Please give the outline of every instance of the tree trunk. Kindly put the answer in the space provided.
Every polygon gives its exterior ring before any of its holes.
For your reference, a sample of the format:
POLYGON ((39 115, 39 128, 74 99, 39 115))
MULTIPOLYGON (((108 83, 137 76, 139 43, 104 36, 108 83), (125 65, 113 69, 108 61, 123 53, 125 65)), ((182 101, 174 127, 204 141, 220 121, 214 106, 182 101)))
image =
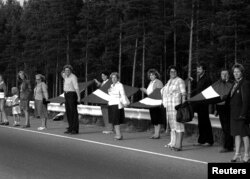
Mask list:
MULTIPOLYGON (((142 51, 143 49, 142 54, 142 87, 145 87, 145 43, 146 39, 145 35, 146 37, 145 32, 145 28, 143 24, 143 42, 142 46, 143 44, 142 51)), ((144 98, 144 93, 142 93, 142 98, 144 98)))
POLYGON ((59 82, 58 84, 59 81, 58 72, 59 70, 58 69, 59 67, 58 62, 58 58, 57 56, 56 66, 56 70, 55 83, 55 96, 58 96, 58 90, 59 92, 58 88, 59 82))
POLYGON ((174 40, 173 38, 174 42, 174 64, 175 66, 177 62, 177 58, 176 55, 177 57, 176 48, 176 26, 175 22, 176 18, 176 14, 177 2, 176 1, 178 0, 174 0, 174 35, 173 36, 174 40))
POLYGON ((70 44, 69 40, 70 42, 69 33, 67 36, 67 45, 66 54, 67 60, 67 64, 70 64, 70 57, 69 52, 70 54, 69 50, 70 52, 70 44))
MULTIPOLYGON (((132 79, 132 87, 134 87, 135 83, 135 79, 136 65, 137 54, 138 46, 138 36, 135 41, 135 46, 134 57, 133 64, 132 79)), ((133 101, 133 97, 132 95, 131 102, 132 104, 133 101)))
POLYGON ((118 72, 121 80, 121 70, 122 56, 122 21, 120 18, 120 27, 119 42, 119 57, 118 72))
MULTIPOLYGON (((195 52, 196 58, 196 64, 200 63, 199 62, 199 9, 200 5, 199 4, 199 0, 195 1, 197 2, 197 6, 196 17, 196 54, 195 52)), ((197 74, 196 79, 198 82, 198 78, 199 78, 197 74)))
POLYGON ((234 54, 235 52, 234 58, 235 56, 234 61, 235 65, 236 64, 238 60, 237 59, 237 37, 238 39, 237 34, 237 25, 235 21, 234 28, 235 33, 234 37, 235 35, 234 41, 235 39, 234 46, 234 52, 235 50, 234 54))
MULTIPOLYGON (((193 16, 194 4, 193 0, 192 1, 192 13, 191 17, 190 32, 189 50, 188 68, 188 78, 191 77, 192 67, 192 53, 193 37, 193 31, 194 21, 193 16)), ((191 82, 192 81, 188 80, 188 93, 187 98, 190 99, 191 95, 191 82)))

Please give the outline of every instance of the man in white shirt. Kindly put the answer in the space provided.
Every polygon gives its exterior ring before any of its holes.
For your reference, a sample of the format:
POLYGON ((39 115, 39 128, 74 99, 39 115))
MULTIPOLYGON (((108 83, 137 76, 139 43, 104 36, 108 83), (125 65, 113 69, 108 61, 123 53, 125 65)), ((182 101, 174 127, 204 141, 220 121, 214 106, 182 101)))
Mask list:
POLYGON ((65 106, 68 123, 69 126, 67 131, 64 132, 67 134, 78 134, 79 132, 79 122, 78 115, 77 104, 80 103, 80 95, 79 88, 78 84, 77 77, 72 73, 73 69, 71 65, 65 65, 63 69, 64 69, 64 88, 65 106))

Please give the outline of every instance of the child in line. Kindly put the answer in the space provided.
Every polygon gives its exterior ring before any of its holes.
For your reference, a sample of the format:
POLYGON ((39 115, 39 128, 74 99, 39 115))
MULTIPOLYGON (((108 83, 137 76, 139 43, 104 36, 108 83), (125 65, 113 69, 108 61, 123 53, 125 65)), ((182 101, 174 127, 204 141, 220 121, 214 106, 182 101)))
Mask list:
POLYGON ((20 126, 20 116, 21 112, 19 104, 20 103, 18 95, 18 88, 16 87, 12 87, 11 92, 13 96, 9 97, 9 105, 7 105, 12 107, 12 113, 14 118, 14 122, 13 126, 16 127, 16 126, 20 126))

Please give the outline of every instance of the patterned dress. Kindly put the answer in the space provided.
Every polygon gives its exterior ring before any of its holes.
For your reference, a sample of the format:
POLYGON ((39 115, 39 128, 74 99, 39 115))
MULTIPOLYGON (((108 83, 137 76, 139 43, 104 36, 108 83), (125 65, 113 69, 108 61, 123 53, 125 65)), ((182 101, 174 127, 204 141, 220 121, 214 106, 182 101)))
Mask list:
POLYGON ((177 111, 175 110, 175 106, 181 103, 182 97, 182 95, 186 93, 185 84, 185 83, 181 78, 177 77, 173 79, 170 79, 161 91, 163 100, 163 105, 166 109, 166 114, 167 120, 169 123, 172 132, 173 131, 180 132, 184 132, 185 128, 184 129, 184 124, 182 123, 177 122, 176 119, 177 111))

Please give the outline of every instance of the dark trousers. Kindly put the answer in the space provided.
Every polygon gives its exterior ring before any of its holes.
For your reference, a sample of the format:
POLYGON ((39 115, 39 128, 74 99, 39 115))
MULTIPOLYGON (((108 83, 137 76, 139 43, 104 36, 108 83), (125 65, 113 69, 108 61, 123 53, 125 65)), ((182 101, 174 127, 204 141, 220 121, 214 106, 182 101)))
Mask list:
POLYGON ((66 112, 68 123, 69 126, 68 131, 72 131, 79 132, 79 123, 77 107, 77 96, 76 92, 66 92, 68 93, 64 93, 65 97, 65 106, 66 112))
POLYGON ((234 146, 234 140, 230 133, 230 107, 227 105, 217 105, 217 112, 218 112, 221 125, 223 133, 223 148, 227 149, 232 150, 234 146))
POLYGON ((205 143, 213 144, 214 143, 212 130, 211 123, 209 118, 209 114, 208 105, 206 104, 200 104, 198 105, 197 105, 196 109, 198 116, 198 124, 199 134, 198 143, 204 144, 205 143))

